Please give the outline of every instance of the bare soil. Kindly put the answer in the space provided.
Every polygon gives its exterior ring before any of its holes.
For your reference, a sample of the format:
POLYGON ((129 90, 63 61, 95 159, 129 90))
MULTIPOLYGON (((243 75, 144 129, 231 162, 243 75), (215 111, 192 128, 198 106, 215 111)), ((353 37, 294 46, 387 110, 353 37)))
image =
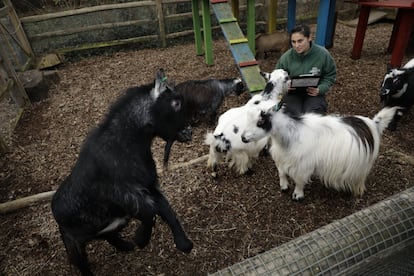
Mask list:
MULTIPOLYGON (((97 275, 205 275, 270 249, 371 205, 412 186, 414 182, 413 164, 408 161, 414 154, 414 113, 412 109, 402 120, 395 132, 385 131, 379 156, 367 181, 367 192, 360 198, 326 188, 316 179, 306 187, 304 202, 291 201, 291 196, 280 192, 277 171, 271 157, 261 157, 255 165, 253 176, 238 176, 224 164, 219 167, 219 179, 212 179, 204 161, 158 174, 161 185, 195 246, 191 254, 185 255, 174 247, 170 231, 162 220, 157 221, 151 242, 146 248, 127 253, 120 253, 103 241, 91 242, 87 248, 90 262, 97 275)), ((195 46, 191 42, 163 49, 152 49, 121 51, 64 62, 57 68, 60 81, 51 87, 48 99, 35 103, 24 115, 13 135, 11 151, 0 158, 0 203, 56 189, 75 163, 81 145, 89 130, 101 120, 109 106, 126 87, 151 82, 158 67, 163 67, 170 79, 180 82, 185 80, 239 76, 239 72, 224 39, 214 41, 214 66, 205 66, 204 57, 195 55, 195 46)), ((49 201, 45 201, 0 216, 0 275, 77 275, 69 266, 56 224, 51 214, 49 201)), ((378 90, 391 56, 386 52, 392 27, 391 23, 381 22, 370 26, 367 31, 361 60, 353 60, 349 58, 356 28, 337 24, 333 47, 330 51, 338 64, 338 82, 328 97, 330 113, 355 114, 372 117, 380 108, 378 90)), ((209 150, 203 142, 205 132, 213 130, 214 126, 202 125, 194 129, 193 142, 173 145, 170 166, 181 164, 207 154, 209 150)), ((238 97, 227 97, 220 111, 244 104, 250 97, 247 93, 238 97)), ((262 71, 272 71, 278 57, 277 52, 265 60, 259 60, 262 71)), ((156 138, 153 145, 153 154, 158 164, 162 159, 164 142, 156 138)), ((130 239, 139 222, 134 220, 122 234, 130 239)), ((414 57, 414 53, 407 53, 403 63, 414 57)))

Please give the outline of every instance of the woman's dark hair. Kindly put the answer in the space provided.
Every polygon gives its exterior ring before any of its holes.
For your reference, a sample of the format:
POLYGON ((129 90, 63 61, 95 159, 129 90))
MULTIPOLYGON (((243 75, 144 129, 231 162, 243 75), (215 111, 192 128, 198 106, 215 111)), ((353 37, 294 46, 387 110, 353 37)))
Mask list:
POLYGON ((291 35, 294 33, 300 33, 304 36, 308 38, 310 37, 310 30, 309 26, 301 24, 300 25, 296 25, 290 32, 290 36, 291 35))

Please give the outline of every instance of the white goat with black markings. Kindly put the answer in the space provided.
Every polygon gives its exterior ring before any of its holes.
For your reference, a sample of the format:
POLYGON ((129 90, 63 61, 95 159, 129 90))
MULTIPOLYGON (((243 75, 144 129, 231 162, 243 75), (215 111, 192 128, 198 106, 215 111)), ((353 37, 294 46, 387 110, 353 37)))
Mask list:
POLYGON ((266 146, 268 142, 267 137, 250 143, 242 143, 240 134, 244 131, 247 118, 248 110, 266 110, 280 102, 281 98, 287 91, 289 78, 287 72, 281 69, 276 69, 271 74, 263 73, 264 77, 268 79, 265 89, 259 94, 253 96, 245 105, 230 109, 224 113, 219 117, 218 124, 213 133, 207 133, 205 142, 209 147, 209 157, 207 163, 207 167, 211 168, 213 177, 217 177, 217 164, 224 160, 229 162, 229 167, 234 169, 239 174, 251 173, 251 168, 255 160, 266 146))
POLYGON ((325 116, 309 113, 298 116, 294 116, 290 114, 287 107, 283 107, 278 112, 276 107, 266 111, 251 111, 248 116, 249 123, 242 135, 243 142, 250 143, 261 139, 270 135, 272 141, 270 151, 278 170, 281 190, 288 191, 288 175, 295 182, 295 188, 292 196, 293 200, 304 200, 304 186, 310 180, 312 175, 318 176, 324 185, 339 190, 351 191, 354 196, 361 196, 365 190, 365 181, 378 155, 381 135, 392 119, 398 107, 384 108, 371 119, 363 116, 339 116, 329 115, 325 116))
POLYGON ((388 127, 389 130, 396 130, 397 123, 400 118, 414 105, 414 58, 408 62, 401 68, 392 68, 388 67, 387 71, 381 84, 380 92, 380 96, 381 102, 383 106, 398 106, 403 107, 396 114, 393 120, 388 127))

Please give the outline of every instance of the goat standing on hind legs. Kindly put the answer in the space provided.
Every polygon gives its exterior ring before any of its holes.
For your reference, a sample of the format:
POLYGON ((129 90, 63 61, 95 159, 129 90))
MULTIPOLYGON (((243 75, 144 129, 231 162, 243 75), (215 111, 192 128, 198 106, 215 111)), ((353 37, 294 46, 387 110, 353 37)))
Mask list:
POLYGON ((245 105, 238 107, 232 108, 223 113, 219 118, 218 123, 213 133, 210 132, 205 135, 205 144, 209 146, 209 153, 207 165, 212 171, 211 175, 216 179, 218 164, 224 160, 228 162, 230 168, 233 168, 238 174, 252 174, 252 168, 254 161, 258 158, 261 151, 267 146, 268 138, 266 137, 260 140, 249 143, 243 143, 240 136, 245 127, 247 120, 247 115, 249 110, 266 110, 274 105, 279 103, 282 97, 287 93, 290 80, 287 72, 282 69, 276 69, 271 73, 261 72, 267 82, 263 91, 259 94, 254 95, 245 105))
POLYGON ((85 248, 87 242, 96 239, 103 239, 121 251, 130 251, 136 245, 142 249, 149 243, 156 216, 159 215, 171 229, 176 247, 187 254, 192 250, 193 244, 187 237, 168 201, 160 190, 155 162, 152 157, 151 148, 152 141, 156 135, 167 141, 174 140, 187 125, 182 106, 182 97, 166 84, 163 69, 157 71, 155 83, 136 87, 131 87, 111 108, 104 121, 90 133, 83 145, 76 163, 71 172, 57 190, 52 200, 52 212, 58 225, 70 262, 78 268, 82 275, 93 275, 90 269, 85 248), (122 239, 119 232, 126 226, 131 218, 139 219, 141 223, 135 234, 134 243, 122 239))
POLYGON ((298 116, 291 115, 286 106, 279 111, 273 108, 266 112, 252 110, 249 115, 249 125, 242 134, 242 141, 246 143, 259 140, 270 134, 271 144, 270 153, 275 163, 279 173, 280 187, 282 191, 288 191, 288 175, 295 183, 295 188, 292 196, 293 200, 304 200, 304 187, 313 175, 317 176, 325 186, 340 190, 351 191, 354 196, 362 196, 365 190, 365 181, 378 155, 381 135, 383 131, 391 121, 398 107, 384 108, 371 119, 363 116, 337 116, 331 115, 323 116, 318 114, 308 113, 298 116))

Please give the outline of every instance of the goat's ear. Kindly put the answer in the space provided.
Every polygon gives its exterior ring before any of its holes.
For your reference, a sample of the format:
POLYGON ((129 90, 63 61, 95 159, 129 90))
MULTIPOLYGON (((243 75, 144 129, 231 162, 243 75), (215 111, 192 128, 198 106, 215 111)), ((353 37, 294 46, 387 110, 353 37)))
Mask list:
POLYGON ((260 71, 261 76, 267 81, 270 79, 270 73, 266 72, 260 71))
POLYGON ((172 90, 175 88, 176 84, 175 80, 169 80, 167 83, 167 87, 172 90))
POLYGON ((156 73, 155 84, 154 88, 151 94, 151 95, 153 99, 157 99, 160 94, 165 91, 167 83, 166 82, 166 78, 164 70, 161 67, 156 73))
POLYGON ((267 118, 267 114, 265 110, 264 112, 263 109, 260 113, 259 118, 257 123, 257 127, 258 125, 259 127, 263 125, 265 122, 267 118))

